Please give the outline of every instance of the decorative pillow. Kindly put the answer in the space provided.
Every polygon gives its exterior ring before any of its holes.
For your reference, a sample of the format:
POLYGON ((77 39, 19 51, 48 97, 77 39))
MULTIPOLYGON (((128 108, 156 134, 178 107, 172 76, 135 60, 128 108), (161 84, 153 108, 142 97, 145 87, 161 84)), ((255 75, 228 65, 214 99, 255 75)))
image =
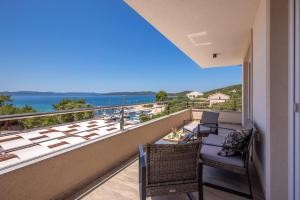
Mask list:
POLYGON ((243 150, 244 146, 245 147, 249 134, 249 130, 245 129, 240 129, 242 130, 233 131, 231 132, 227 135, 223 144, 223 148, 218 152, 218 155, 223 156, 232 156, 236 155, 239 151, 236 150, 243 150))

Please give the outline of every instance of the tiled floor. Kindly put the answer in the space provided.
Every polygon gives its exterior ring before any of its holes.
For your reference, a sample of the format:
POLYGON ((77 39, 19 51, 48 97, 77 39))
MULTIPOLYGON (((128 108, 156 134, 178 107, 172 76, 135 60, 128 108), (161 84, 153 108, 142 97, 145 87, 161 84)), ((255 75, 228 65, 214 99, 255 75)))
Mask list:
MULTIPOLYGON (((138 180, 138 161, 135 161, 127 167, 109 179, 105 182, 101 181, 97 182, 97 181, 81 191, 70 198, 73 199, 96 200, 135 200, 139 199, 138 180)), ((226 186, 239 191, 248 192, 247 181, 244 177, 208 167, 204 167, 204 181, 221 185, 226 186)), ((244 198, 214 189, 204 186, 204 200, 242 200, 246 198, 244 198)), ((254 200, 263 200, 263 196, 261 188, 258 182, 256 172, 251 164, 251 170, 252 184, 254 192, 254 200)), ((148 199, 159 200, 183 200, 188 199, 186 195, 180 195, 176 196, 169 196, 148 198, 148 199)), ((237 125, 227 124, 221 124, 225 127, 236 128, 241 128, 237 125)), ((223 134, 226 132, 222 131, 218 134, 223 134)), ((196 193, 192 195, 194 195, 196 200, 196 193)))
MULTIPOLYGON (((97 186, 90 191, 86 191, 86 194, 79 197, 76 199, 91 200, 139 200, 138 179, 138 162, 136 161, 125 169, 110 179, 106 182, 97 186)), ((247 185, 246 181, 243 177, 237 176, 234 174, 229 174, 212 168, 204 167, 204 180, 228 186, 239 191, 247 192, 247 185)), ((244 200, 244 198, 204 186, 204 200, 244 200)), ((187 195, 179 195, 177 196, 168 196, 148 198, 146 199, 161 200, 188 200, 187 195)), ((263 196, 257 180, 253 180, 254 198, 256 200, 263 200, 263 196)), ((194 195, 195 199, 197 199, 197 195, 195 192, 194 195)), ((256 176, 252 170, 252 177, 256 176)))

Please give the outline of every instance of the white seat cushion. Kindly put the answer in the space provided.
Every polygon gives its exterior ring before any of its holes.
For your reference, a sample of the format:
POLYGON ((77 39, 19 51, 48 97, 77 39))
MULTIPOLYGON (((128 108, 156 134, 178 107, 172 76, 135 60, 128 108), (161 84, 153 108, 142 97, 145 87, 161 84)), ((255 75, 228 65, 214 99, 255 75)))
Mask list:
POLYGON ((223 147, 219 147, 207 145, 203 144, 201 150, 201 156, 204 162, 206 160, 211 161, 218 162, 235 166, 240 167, 244 167, 243 157, 240 155, 238 155, 227 157, 222 156, 218 155, 218 153, 222 148, 223 147))
POLYGON ((203 139, 203 144, 209 144, 213 145, 222 146, 224 142, 226 137, 224 136, 212 134, 211 134, 205 139, 203 139))
MULTIPOLYGON (((185 126, 184 125, 184 129, 189 131, 190 132, 197 134, 198 132, 198 128, 199 124, 194 123, 190 123, 192 124, 189 124, 185 126)), ((202 125, 200 125, 199 129, 201 134, 202 133, 210 133, 210 129, 211 130, 209 127, 202 125)))

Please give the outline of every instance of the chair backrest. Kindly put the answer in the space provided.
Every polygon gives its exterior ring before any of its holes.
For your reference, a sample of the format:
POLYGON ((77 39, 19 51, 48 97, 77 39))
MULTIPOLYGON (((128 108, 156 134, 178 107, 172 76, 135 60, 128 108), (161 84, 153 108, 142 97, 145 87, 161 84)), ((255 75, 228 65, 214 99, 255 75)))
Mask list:
POLYGON ((245 161, 248 161, 251 146, 254 140, 255 135, 257 130, 255 126, 254 127, 254 123, 250 120, 248 118, 245 123, 243 128, 249 130, 249 134, 247 142, 244 148, 244 152, 246 152, 245 157, 245 161))
POLYGON ((211 123, 218 124, 219 113, 215 112, 203 111, 202 117, 200 121, 200 123, 211 123))
POLYGON ((194 181, 198 181, 198 168, 200 149, 200 141, 184 144, 147 144, 145 148, 146 149, 147 171, 147 180, 146 184, 149 186, 154 185, 167 184, 165 183, 171 184, 182 183, 194 181))

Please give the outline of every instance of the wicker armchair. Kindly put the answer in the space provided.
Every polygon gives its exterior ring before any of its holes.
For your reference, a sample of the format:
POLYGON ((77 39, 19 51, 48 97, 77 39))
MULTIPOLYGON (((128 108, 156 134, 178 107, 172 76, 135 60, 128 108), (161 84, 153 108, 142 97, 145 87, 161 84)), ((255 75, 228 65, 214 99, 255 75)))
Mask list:
POLYGON ((200 150, 200 142, 196 141, 188 144, 149 144, 144 147, 140 145, 139 148, 139 181, 140 199, 145 200, 147 196, 153 196, 170 195, 186 193, 191 200, 192 198, 190 192, 199 192, 199 200, 203 199, 202 182, 202 164, 199 160, 200 150))
POLYGON ((251 120, 247 120, 245 124, 244 129, 248 129, 250 134, 248 137, 246 144, 243 149, 233 149, 236 151, 240 151, 239 155, 227 157, 219 156, 218 152, 222 149, 225 137, 226 136, 214 135, 209 135, 207 139, 202 141, 201 156, 202 161, 204 165, 225 170, 247 176, 248 182, 249 194, 243 193, 216 185, 209 183, 202 183, 205 185, 217 189, 238 195, 244 197, 252 199, 252 193, 251 182, 249 174, 249 165, 251 148, 256 130, 251 120))
POLYGON ((191 121, 184 121, 183 131, 191 133, 196 137, 198 138, 201 137, 206 137, 210 134, 218 134, 218 123, 219 113, 206 111, 203 111, 202 117, 199 124, 194 123, 186 124, 191 121))

